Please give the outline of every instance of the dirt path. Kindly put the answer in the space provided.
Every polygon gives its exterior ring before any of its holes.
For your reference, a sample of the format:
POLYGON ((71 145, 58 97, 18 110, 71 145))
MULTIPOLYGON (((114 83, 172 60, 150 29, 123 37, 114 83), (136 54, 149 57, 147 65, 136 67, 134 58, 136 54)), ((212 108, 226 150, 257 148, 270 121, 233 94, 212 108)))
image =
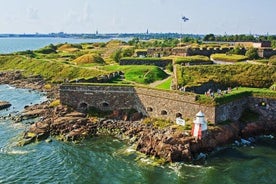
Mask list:
POLYGON ((166 72, 169 76, 166 78, 165 79, 156 81, 148 85, 151 87, 155 87, 164 82, 170 79, 171 77, 172 79, 172 73, 168 72, 170 71, 164 70, 164 72, 166 72))

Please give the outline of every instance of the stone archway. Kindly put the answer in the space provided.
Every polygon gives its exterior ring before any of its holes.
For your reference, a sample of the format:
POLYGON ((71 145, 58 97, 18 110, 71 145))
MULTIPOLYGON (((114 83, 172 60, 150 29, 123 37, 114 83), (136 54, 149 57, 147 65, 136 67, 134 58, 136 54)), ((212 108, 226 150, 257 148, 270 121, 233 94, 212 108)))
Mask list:
POLYGON ((83 102, 79 104, 79 110, 84 112, 88 110, 88 104, 84 102, 83 102))
POLYGON ((166 110, 162 110, 161 113, 161 115, 167 115, 168 114, 166 110))

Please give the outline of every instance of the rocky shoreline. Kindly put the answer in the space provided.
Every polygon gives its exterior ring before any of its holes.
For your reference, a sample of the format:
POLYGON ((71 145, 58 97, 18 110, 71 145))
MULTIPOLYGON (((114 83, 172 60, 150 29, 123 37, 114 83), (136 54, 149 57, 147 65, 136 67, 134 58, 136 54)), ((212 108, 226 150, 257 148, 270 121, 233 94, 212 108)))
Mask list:
POLYGON ((45 89, 45 81, 39 76, 34 76, 30 78, 24 78, 20 72, 6 72, 0 74, 0 84, 9 84, 18 87, 28 88, 46 92, 49 100, 41 104, 26 107, 19 117, 13 118, 17 122, 32 118, 36 118, 36 122, 29 126, 29 130, 25 132, 22 139, 19 144, 24 145, 37 141, 48 139, 52 135, 64 141, 79 141, 90 137, 102 135, 112 135, 125 140, 130 144, 134 144, 137 151, 162 159, 166 162, 191 162, 202 152, 209 152, 220 146, 226 145, 242 138, 274 133, 276 132, 276 123, 265 121, 265 118, 255 122, 238 122, 225 125, 209 126, 208 133, 202 140, 196 140, 186 131, 180 131, 176 128, 172 126, 168 128, 159 129, 154 127, 152 123, 142 123, 141 118, 137 113, 120 116, 121 112, 115 111, 105 119, 89 117, 83 113, 78 112, 71 108, 65 106, 59 105, 54 106, 49 103, 52 101, 58 99, 58 86, 52 86, 51 89, 45 89))
POLYGON ((2 110, 10 107, 11 105, 9 102, 5 101, 0 101, 0 110, 2 110))

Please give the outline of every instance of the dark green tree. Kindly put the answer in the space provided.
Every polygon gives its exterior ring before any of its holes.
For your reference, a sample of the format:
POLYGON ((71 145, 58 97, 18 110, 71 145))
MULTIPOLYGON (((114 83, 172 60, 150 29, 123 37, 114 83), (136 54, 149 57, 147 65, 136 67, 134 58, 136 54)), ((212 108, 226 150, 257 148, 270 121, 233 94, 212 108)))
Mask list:
POLYGON ((203 41, 215 41, 215 39, 216 39, 214 34, 208 34, 204 36, 203 41))
POLYGON ((247 58, 250 59, 258 59, 259 58, 258 53, 258 49, 256 48, 250 47, 252 48, 250 48, 246 51, 245 56, 249 57, 247 58))

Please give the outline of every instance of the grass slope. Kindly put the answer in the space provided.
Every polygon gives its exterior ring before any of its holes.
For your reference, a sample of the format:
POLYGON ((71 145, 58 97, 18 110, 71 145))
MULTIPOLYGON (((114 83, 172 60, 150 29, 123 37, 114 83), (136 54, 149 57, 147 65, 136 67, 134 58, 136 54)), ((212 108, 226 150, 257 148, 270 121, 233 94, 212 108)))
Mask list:
POLYGON ((178 84, 183 86, 188 85, 190 86, 199 85, 205 82, 212 80, 219 83, 223 84, 227 86, 240 86, 262 88, 268 88, 276 82, 276 67, 274 66, 263 65, 247 64, 237 64, 235 65, 217 65, 199 66, 185 67, 181 66, 177 66, 177 74, 178 84))

